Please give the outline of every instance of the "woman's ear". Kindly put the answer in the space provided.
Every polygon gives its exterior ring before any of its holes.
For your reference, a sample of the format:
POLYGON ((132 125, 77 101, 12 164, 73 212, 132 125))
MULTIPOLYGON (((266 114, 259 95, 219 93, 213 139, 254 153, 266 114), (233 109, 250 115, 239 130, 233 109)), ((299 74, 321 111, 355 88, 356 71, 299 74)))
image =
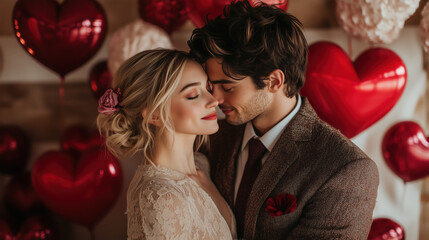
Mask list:
MULTIPOLYGON (((159 115, 159 113, 158 112, 154 112, 150 117, 150 119, 148 119, 149 123, 159 127, 162 125, 159 115)), ((142 116, 144 119, 148 117, 148 110, 146 107, 142 112, 142 116)))
POLYGON ((274 93, 278 91, 278 90, 282 90, 283 88, 285 77, 285 76, 282 70, 278 69, 275 69, 275 70, 271 72, 269 76, 267 77, 269 81, 267 85, 269 91, 274 93))

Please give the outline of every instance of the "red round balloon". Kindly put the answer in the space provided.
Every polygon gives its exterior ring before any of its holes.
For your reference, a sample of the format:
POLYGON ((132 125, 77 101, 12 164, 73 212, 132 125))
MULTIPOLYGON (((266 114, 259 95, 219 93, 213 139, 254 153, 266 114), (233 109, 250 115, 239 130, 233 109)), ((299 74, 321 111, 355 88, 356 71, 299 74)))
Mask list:
POLYGON ((306 74, 306 81, 301 91, 302 95, 306 96, 320 118, 341 131, 345 136, 352 138, 369 127, 376 122, 391 110, 399 99, 405 88, 407 76, 406 66, 399 56, 389 49, 381 48, 371 48, 362 53, 353 64, 348 56, 338 45, 328 42, 320 42, 310 45, 308 55, 308 64, 306 74))
POLYGON ((94 55, 100 48, 104 40, 107 30, 107 20, 104 12, 101 6, 94 0, 66 0, 61 4, 54 0, 18 0, 13 11, 13 27, 16 36, 19 42, 29 54, 43 64, 63 77, 68 73, 82 65, 94 55))
POLYGON ((69 153, 75 158, 79 158, 84 151, 91 148, 100 146, 104 144, 104 140, 99 134, 97 130, 90 130, 84 126, 79 124, 77 124, 69 127, 65 130, 61 138, 61 146, 64 151, 69 153))
POLYGON ((99 62, 93 66, 90 72, 89 77, 89 82, 90 88, 97 100, 102 96, 107 89, 111 88, 112 82, 112 76, 108 68, 107 61, 108 60, 104 60, 104 61, 99 62))
POLYGON ((405 238, 405 233, 403 227, 397 223, 389 219, 385 218, 378 218, 373 220, 368 238, 368 240, 404 240, 405 238))
POLYGON ((44 216, 32 216, 25 220, 25 221, 21 226, 19 231, 15 239, 24 240, 60 240, 58 227, 54 221, 50 217, 44 216))
POLYGON ((10 211, 14 212, 14 215, 29 216, 36 213, 42 213, 46 210, 43 204, 38 196, 35 191, 31 183, 31 176, 30 172, 25 172, 19 175, 18 175, 11 179, 4 190, 4 195, 3 199, 6 206, 10 211))
POLYGON ((118 198, 121 190, 123 179, 122 171, 119 162, 104 148, 91 148, 83 153, 82 157, 78 160, 74 160, 71 156, 63 152, 57 151, 51 151, 44 154, 37 160, 33 168, 32 175, 32 182, 36 191, 46 206, 55 213, 69 220, 87 227, 91 231, 98 222, 104 217, 114 204, 118 198))
MULTIPOLYGON (((184 0, 186 1, 189 13, 189 19, 193 22, 196 27, 200 28, 204 26, 207 18, 211 20, 223 13, 224 7, 232 2, 232 0, 203 0, 205 1, 197 0, 184 0)), ((270 5, 274 5, 286 11, 288 3, 288 0, 250 0, 249 2, 253 5, 258 2, 262 2, 266 3, 270 5)))
POLYGON ((170 34, 182 26, 188 18, 188 13, 186 5, 183 0, 138 0, 139 9, 139 13, 141 18, 145 21, 160 27, 170 34))
POLYGON ((29 155, 30 147, 28 136, 26 134, 20 127, 11 125, 9 126, 0 126, 0 173, 9 174, 15 174, 23 171, 27 164, 29 155))
POLYGON ((396 124, 387 130, 383 138, 382 145, 382 150, 384 158, 387 164, 397 176, 398 176, 406 182, 416 180, 425 177, 429 175, 429 142, 422 129, 417 123, 410 121, 404 121, 396 124))

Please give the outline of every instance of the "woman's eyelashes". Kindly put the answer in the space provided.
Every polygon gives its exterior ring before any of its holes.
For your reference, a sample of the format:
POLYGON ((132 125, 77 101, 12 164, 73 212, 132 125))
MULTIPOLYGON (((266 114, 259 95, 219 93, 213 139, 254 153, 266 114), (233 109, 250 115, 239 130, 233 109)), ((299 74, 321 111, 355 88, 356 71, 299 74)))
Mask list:
POLYGON ((196 95, 192 97, 187 97, 187 99, 191 100, 195 99, 199 97, 199 94, 196 95))
POLYGON ((196 89, 190 93, 187 97, 187 99, 192 100, 198 98, 200 94, 200 91, 196 89))

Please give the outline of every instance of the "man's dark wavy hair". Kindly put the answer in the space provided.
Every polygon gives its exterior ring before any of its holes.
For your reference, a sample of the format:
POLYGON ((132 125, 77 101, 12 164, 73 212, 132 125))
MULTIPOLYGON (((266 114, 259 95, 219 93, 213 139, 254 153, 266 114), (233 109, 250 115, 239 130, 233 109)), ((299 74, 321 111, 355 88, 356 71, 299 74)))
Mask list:
POLYGON ((302 30, 302 24, 298 19, 275 6, 259 2, 253 6, 246 0, 235 0, 225 7, 221 15, 212 20, 206 20, 206 25, 194 30, 188 43, 191 55, 197 62, 204 63, 208 59, 214 57, 223 59, 222 66, 225 75, 237 80, 250 76, 259 90, 267 85, 262 81, 274 70, 281 69, 285 75, 285 94, 289 97, 296 95, 303 85, 305 80, 305 72, 307 64, 307 43, 302 30))

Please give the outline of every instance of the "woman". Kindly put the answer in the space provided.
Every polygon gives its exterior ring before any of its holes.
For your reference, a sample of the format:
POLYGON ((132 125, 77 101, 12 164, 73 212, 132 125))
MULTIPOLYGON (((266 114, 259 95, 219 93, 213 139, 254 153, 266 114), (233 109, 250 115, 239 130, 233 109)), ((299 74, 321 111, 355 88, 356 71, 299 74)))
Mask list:
POLYGON ((194 154, 194 145, 198 148, 204 143, 205 135, 215 133, 218 129, 215 107, 219 104, 210 93, 206 74, 199 64, 190 59, 187 53, 175 50, 157 49, 142 52, 127 60, 120 68, 114 81, 114 88, 107 91, 99 101, 99 114, 97 122, 100 131, 105 138, 108 149, 119 158, 126 158, 142 152, 142 163, 137 169, 128 189, 127 198, 128 230, 128 239, 230 239, 236 236, 235 221, 232 211, 208 177, 195 163, 194 154))

